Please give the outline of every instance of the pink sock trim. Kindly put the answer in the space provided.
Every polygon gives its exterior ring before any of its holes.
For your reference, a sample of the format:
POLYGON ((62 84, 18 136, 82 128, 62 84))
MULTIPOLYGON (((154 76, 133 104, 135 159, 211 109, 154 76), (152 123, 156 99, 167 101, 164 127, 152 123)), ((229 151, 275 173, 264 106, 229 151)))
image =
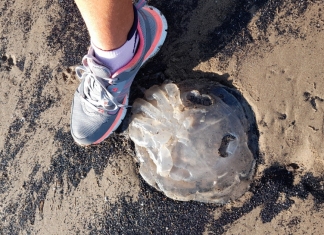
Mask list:
POLYGON ((117 49, 108 51, 102 50, 94 45, 92 41, 91 43, 94 50, 95 57, 105 66, 109 69, 111 73, 113 73, 130 62, 133 58, 138 45, 138 36, 135 32, 133 36, 130 40, 126 41, 124 45, 117 49))
POLYGON ((139 38, 139 43, 137 51, 133 58, 131 59, 129 63, 119 69, 113 74, 112 75, 113 78, 117 77, 119 74, 129 68, 133 67, 138 61, 139 60, 143 50, 144 50, 144 39, 142 30, 140 26, 139 21, 138 23, 137 30, 139 38))

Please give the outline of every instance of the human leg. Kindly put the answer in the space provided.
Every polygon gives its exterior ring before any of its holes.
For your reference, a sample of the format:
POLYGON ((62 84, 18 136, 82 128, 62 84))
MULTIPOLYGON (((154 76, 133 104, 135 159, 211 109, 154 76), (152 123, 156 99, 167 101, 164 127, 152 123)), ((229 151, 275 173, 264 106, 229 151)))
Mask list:
POLYGON ((75 0, 76 3, 87 26, 92 42, 99 48, 103 50, 112 50, 116 49, 120 47, 126 42, 127 36, 133 24, 134 18, 134 12, 133 7, 132 0, 75 0))
POLYGON ((96 58, 100 60, 112 73, 128 63, 133 58, 138 42, 138 37, 135 33, 136 29, 137 12, 133 7, 132 0, 75 0, 87 26, 91 39, 91 43, 95 53, 96 58))
MULTIPOLYGON (((129 92, 131 84, 136 74, 140 68, 146 61, 157 53, 164 41, 166 36, 167 24, 163 15, 154 7, 143 6, 145 1, 141 0, 135 4, 134 12, 136 17, 132 16, 135 20, 136 31, 133 35, 138 35, 139 40, 138 46, 132 59, 125 65, 115 71, 111 71, 100 59, 96 58, 96 54, 92 46, 87 54, 83 59, 83 66, 76 69, 77 75, 81 80, 81 83, 74 95, 71 111, 71 132, 73 137, 76 142, 82 145, 96 144, 99 143, 109 136, 120 124, 124 117, 127 109, 129 92)), ((95 14, 91 9, 91 14, 95 14)), ((114 19, 118 21, 119 17, 114 19)), ((87 23, 88 27, 92 25, 87 23)), ((126 43, 127 41, 127 35, 129 31, 126 35, 126 43)))

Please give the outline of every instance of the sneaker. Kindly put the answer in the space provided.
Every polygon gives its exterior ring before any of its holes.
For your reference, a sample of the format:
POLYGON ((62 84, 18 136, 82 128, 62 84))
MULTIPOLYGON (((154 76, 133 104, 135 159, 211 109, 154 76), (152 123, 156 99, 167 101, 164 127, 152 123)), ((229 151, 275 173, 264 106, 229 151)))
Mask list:
POLYGON ((130 88, 135 76, 143 64, 157 53, 164 42, 167 32, 167 23, 165 18, 157 8, 145 5, 145 0, 140 0, 135 5, 138 12, 138 20, 137 31, 140 39, 137 51, 131 61, 126 65, 118 70, 113 74, 95 58, 93 49, 90 47, 88 54, 82 60, 83 66, 76 67, 76 75, 80 78, 81 83, 75 93, 71 109, 71 133, 74 139, 78 144, 83 145, 98 144, 108 137, 112 132, 116 130, 126 115, 130 88))

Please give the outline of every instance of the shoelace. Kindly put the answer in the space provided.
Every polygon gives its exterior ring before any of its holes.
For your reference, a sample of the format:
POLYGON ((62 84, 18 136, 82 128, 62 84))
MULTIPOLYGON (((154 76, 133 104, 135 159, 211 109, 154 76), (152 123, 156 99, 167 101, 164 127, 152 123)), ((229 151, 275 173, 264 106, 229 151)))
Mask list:
MULTIPOLYGON (((83 99, 90 105, 90 107, 97 111, 102 113, 109 112, 113 112, 120 108, 125 107, 131 107, 119 103, 107 89, 107 85, 108 86, 113 84, 118 78, 99 78, 93 73, 89 67, 88 63, 86 63, 87 59, 94 59, 91 55, 85 55, 82 61, 83 66, 77 66, 76 71, 77 77, 81 80, 80 89, 80 94, 83 99), (108 85, 103 84, 104 81, 106 81, 108 85)), ((146 0, 139 0, 134 4, 137 9, 142 8, 146 4, 146 0)))
POLYGON ((80 90, 80 94, 83 99, 90 104, 93 109, 102 113, 109 112, 113 112, 120 108, 126 106, 119 103, 111 93, 107 89, 108 85, 112 85, 119 79, 115 78, 98 78, 91 70, 87 62, 88 59, 94 59, 91 55, 87 55, 82 59, 83 66, 76 67, 76 73, 77 77, 81 80, 80 90))

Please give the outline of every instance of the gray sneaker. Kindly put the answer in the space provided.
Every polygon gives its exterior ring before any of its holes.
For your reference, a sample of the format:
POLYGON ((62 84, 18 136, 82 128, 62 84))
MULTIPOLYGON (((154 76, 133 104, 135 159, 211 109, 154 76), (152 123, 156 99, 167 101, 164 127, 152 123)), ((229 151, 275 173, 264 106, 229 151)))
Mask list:
POLYGON ((135 76, 143 64, 157 53, 164 42, 167 32, 167 23, 165 18, 158 9, 145 5, 145 1, 140 1, 134 5, 138 12, 138 20, 137 31, 140 39, 137 51, 131 61, 113 74, 94 57, 94 52, 91 47, 88 53, 82 60, 83 66, 76 67, 76 73, 82 82, 75 93, 71 109, 71 133, 74 139, 78 144, 83 145, 98 144, 108 137, 114 130, 116 130, 124 118, 127 111, 129 94, 130 88, 135 76))

